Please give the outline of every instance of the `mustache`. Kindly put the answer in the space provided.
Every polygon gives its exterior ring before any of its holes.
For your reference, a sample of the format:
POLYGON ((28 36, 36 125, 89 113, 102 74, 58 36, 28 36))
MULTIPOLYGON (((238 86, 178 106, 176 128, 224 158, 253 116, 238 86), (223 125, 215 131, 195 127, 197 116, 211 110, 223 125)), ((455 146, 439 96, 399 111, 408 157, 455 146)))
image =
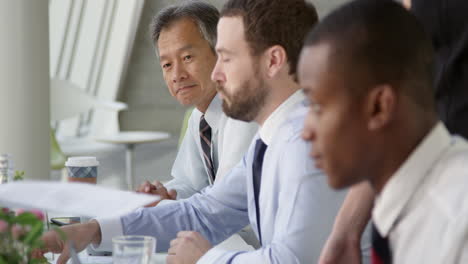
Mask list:
POLYGON ((222 84, 218 83, 217 82, 215 88, 217 92, 224 92, 225 88, 222 84))

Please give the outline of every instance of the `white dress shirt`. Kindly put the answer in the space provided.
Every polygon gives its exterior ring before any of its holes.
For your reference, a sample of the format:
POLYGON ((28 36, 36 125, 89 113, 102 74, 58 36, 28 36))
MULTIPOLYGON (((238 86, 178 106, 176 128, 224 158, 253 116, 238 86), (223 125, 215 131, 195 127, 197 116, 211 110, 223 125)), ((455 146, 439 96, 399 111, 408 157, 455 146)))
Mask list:
POLYGON ((260 137, 268 146, 265 153, 262 170, 262 181, 259 197, 261 237, 262 247, 254 251, 227 251, 217 248, 212 248, 197 263, 279 263, 283 264, 306 263, 316 263, 324 243, 329 235, 336 215, 345 196, 345 192, 331 190, 323 173, 315 168, 313 161, 309 156, 311 145, 302 140, 301 136, 305 115, 308 108, 303 105, 303 93, 299 91, 291 96, 268 117, 243 159, 224 177, 217 184, 205 188, 203 192, 184 200, 151 208, 144 208, 120 218, 97 219, 101 227, 102 241, 100 247, 109 247, 111 238, 116 235, 151 235, 157 238, 157 251, 166 251, 169 247, 169 242, 176 237, 177 232, 183 230, 191 230, 199 232, 214 245, 222 241, 249 223, 259 238, 253 188, 252 166, 256 140, 260 137), (291 112, 291 118, 286 119, 291 112))
MULTIPOLYGON (((212 132, 212 158, 215 170, 215 182, 221 178, 240 161, 242 157, 246 152, 254 136, 258 130, 258 125, 253 122, 249 123, 232 119, 226 116, 222 109, 222 102, 219 96, 215 96, 205 112, 205 119, 211 128, 212 132)), ((200 140, 199 127, 200 119, 203 114, 198 109, 194 109, 189 120, 186 133, 179 150, 171 172, 173 179, 165 184, 165 188, 177 190, 177 199, 182 199, 187 198, 200 191, 211 183, 211 180, 203 159, 203 152, 200 140)))
POLYGON ((390 245, 393 257, 393 263, 404 264, 422 263, 429 264, 433 263, 444 264, 468 263, 468 143, 460 137, 452 137, 443 124, 439 122, 424 139, 399 169, 389 180, 378 197, 372 214, 374 223, 382 236, 389 237, 390 245))

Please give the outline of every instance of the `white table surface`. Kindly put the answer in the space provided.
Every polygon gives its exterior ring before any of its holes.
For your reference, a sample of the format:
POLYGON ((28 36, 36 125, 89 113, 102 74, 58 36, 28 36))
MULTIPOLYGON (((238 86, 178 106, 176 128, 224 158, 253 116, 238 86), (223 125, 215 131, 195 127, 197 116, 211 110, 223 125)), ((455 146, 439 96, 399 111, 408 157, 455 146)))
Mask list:
MULTIPOLYGON (((232 250, 247 251, 254 250, 253 247, 245 243, 243 239, 237 234, 235 234, 215 247, 227 250, 232 250)), ((88 256, 85 250, 79 254, 80 261, 84 264, 112 264, 112 256, 88 256)), ((152 264, 166 264, 165 258, 166 260, 167 253, 154 253, 152 260, 152 264)), ((54 257, 54 260, 52 260, 52 254, 49 253, 45 255, 51 263, 55 264, 58 257, 56 253, 54 257)))
POLYGON ((170 138, 170 134, 165 132, 149 131, 125 131, 114 134, 111 134, 103 136, 99 136, 94 139, 102 142, 118 144, 137 144, 155 142, 165 140, 170 138))
MULTIPOLYGON (((89 256, 84 251, 79 254, 80 261, 84 264, 111 264, 113 263, 112 258, 112 256, 89 256)), ((165 261, 167 254, 165 253, 155 253, 153 256, 151 264, 164 264, 167 262, 165 261)), ((59 255, 55 254, 53 261, 52 259, 52 255, 50 254, 46 254, 46 256, 50 263, 51 263, 55 264, 57 260, 59 255)), ((70 259, 67 263, 71 263, 70 259)))

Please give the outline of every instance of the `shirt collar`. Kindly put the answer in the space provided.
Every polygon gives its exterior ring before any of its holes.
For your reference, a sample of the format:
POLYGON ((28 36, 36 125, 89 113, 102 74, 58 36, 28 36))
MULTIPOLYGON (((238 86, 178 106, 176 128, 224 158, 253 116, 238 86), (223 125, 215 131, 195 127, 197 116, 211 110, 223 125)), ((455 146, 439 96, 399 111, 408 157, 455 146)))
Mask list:
POLYGON ((372 215, 374 223, 379 232, 383 237, 387 237, 389 233, 394 225, 418 188, 431 169, 444 152, 451 142, 451 137, 445 126, 440 121, 428 134, 412 153, 409 157, 390 179, 385 185, 382 191, 376 199, 374 208, 372 215))
POLYGON ((293 111, 293 109, 297 103, 303 101, 305 98, 303 93, 300 89, 294 93, 279 106, 275 110, 265 121, 259 130, 259 135, 262 140, 266 145, 270 145, 272 139, 280 125, 285 121, 289 113, 293 111))
POLYGON ((205 112, 204 117, 206 121, 211 128, 213 135, 219 128, 219 126, 221 118, 223 114, 222 105, 222 101, 217 94, 212 100, 210 104, 205 112))

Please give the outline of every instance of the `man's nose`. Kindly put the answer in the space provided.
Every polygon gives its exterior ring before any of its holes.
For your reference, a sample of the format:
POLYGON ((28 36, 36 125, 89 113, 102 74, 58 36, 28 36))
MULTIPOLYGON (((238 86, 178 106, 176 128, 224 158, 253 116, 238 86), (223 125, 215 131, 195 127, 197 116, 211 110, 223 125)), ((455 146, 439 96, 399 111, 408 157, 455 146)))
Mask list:
POLYGON ((182 64, 181 64, 178 63, 173 65, 173 77, 172 79, 173 83, 177 83, 181 81, 183 81, 188 78, 188 74, 185 68, 182 64))
POLYGON ((216 62, 216 63, 211 74, 211 80, 214 82, 225 82, 225 76, 222 71, 222 67, 221 64, 218 59, 216 62))

